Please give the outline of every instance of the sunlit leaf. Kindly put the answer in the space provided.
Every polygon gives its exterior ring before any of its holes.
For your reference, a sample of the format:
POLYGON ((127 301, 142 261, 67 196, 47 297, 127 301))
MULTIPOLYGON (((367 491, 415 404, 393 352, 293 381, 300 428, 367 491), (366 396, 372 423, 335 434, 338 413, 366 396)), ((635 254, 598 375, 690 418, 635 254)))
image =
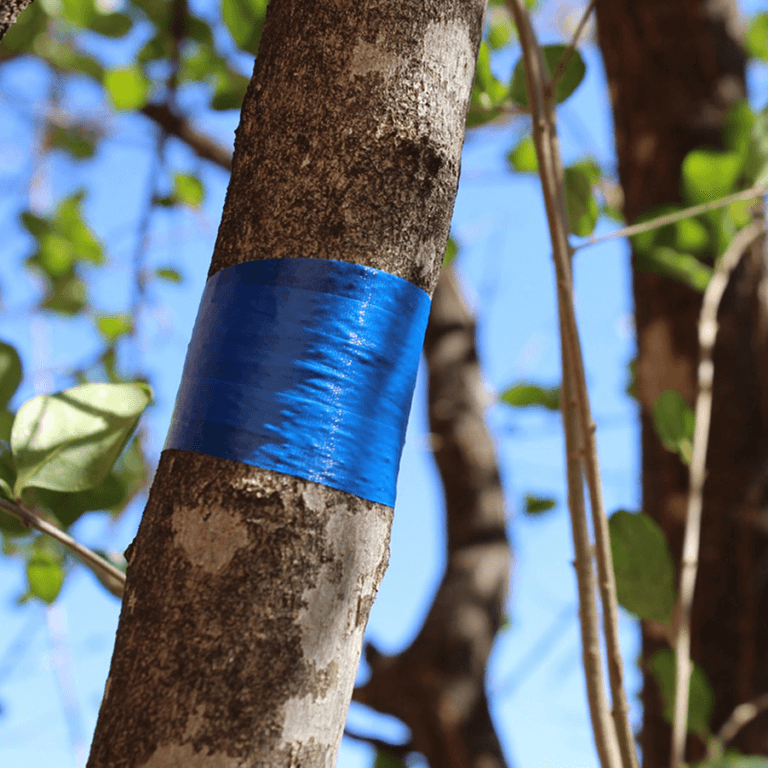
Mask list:
POLYGON ((599 207, 593 192, 593 185, 599 180, 600 172, 595 163, 591 161, 585 161, 566 168, 564 174, 567 210, 570 230, 574 234, 582 237, 587 236, 593 232, 599 216, 599 207))
POLYGON ((17 413, 11 436, 11 445, 18 475, 14 492, 17 496, 28 486, 64 491, 81 491, 94 487, 106 477, 134 429, 141 414, 151 401, 151 390, 144 384, 117 384, 93 383, 78 386, 53 395, 38 396, 23 404, 17 413))
POLYGON ((449 237, 446 248, 446 252, 443 263, 443 268, 447 268, 453 261, 458 254, 459 249, 457 244, 455 240, 451 237, 449 237))
POLYGON ((750 56, 761 59, 768 62, 768 13, 763 12, 756 15, 750 21, 745 40, 747 50, 750 56))
POLYGON ((4 342, 0 342, 0 408, 5 409, 8 403, 22 381, 22 366, 20 356, 14 347, 4 342))
POLYGON ((555 508, 558 505, 555 499, 548 497, 542 497, 532 494, 526 494, 524 498, 524 510, 526 514, 533 516, 540 515, 555 508))
MULTIPOLYGON (((688 732, 697 734, 704 739, 710 734, 710 723, 714 706, 714 696, 710 685, 702 669, 693 663, 689 691, 689 704, 687 724, 688 732)), ((673 651, 664 648, 655 654, 646 662, 659 688, 663 703, 662 714, 667 723, 671 724, 674 716, 675 681, 676 661, 673 651)))
POLYGON ((172 267, 160 267, 155 270, 155 276, 159 279, 168 282, 178 284, 182 283, 183 278, 180 272, 176 269, 172 267))
POLYGON ((149 83, 141 70, 137 65, 131 67, 107 71, 104 75, 104 83, 114 107, 119 110, 137 110, 147 102, 149 89, 149 83))
POLYGON ((636 268, 640 271, 654 272, 679 281, 701 292, 705 291, 713 273, 712 269, 693 256, 679 253, 672 249, 664 246, 660 246, 644 254, 639 254, 636 260, 636 268))
POLYGON ((64 576, 61 558, 44 549, 38 549, 31 556, 27 563, 26 569, 29 593, 49 604, 54 602, 62 587, 64 576))
POLYGON ((186 205, 193 207, 199 207, 203 201, 205 193, 201 180, 192 174, 174 174, 174 195, 177 200, 186 205))
POLYGON ((222 0, 222 18, 234 40, 241 49, 255 55, 258 49, 265 18, 268 0, 222 0))
MULTIPOLYGON (((583 80, 586 72, 586 64, 578 51, 574 50, 570 55, 565 68, 557 82, 555 90, 555 101, 559 103, 563 102, 573 93, 583 80)), ((529 101, 523 59, 521 58, 515 67, 512 78, 510 92, 512 99, 522 106, 529 106, 529 101)), ((558 67, 558 63, 568 47, 562 44, 543 46, 542 50, 548 71, 551 77, 558 67)))
POLYGON ((743 166, 743 159, 736 152, 720 152, 712 150, 693 150, 686 155, 682 167, 682 185, 686 199, 693 203, 711 202, 727 195, 734 191, 743 166))
POLYGON ((680 393, 674 390, 665 390, 657 398, 654 407, 653 421, 655 431, 666 449, 678 453, 686 464, 690 463, 695 422, 695 417, 692 409, 688 405, 680 393))
POLYGON ((102 314, 97 316, 96 321, 97 329, 102 336, 108 343, 112 343, 122 336, 133 331, 133 321, 130 314, 120 313, 118 314, 102 314))
POLYGON ((41 308, 49 310, 65 316, 73 316, 83 311, 87 305, 87 289, 85 284, 78 276, 70 275, 52 283, 44 299, 40 304, 41 308))
POLYGON ((511 387, 500 395, 500 400, 509 405, 517 407, 541 406, 549 410, 556 411, 560 409, 560 387, 542 387, 538 385, 526 383, 521 383, 511 387))
POLYGON ((519 172, 538 172, 538 163, 535 146, 533 139, 530 135, 525 135, 509 153, 507 158, 513 169, 519 172))
POLYGON ((671 619, 676 599, 674 566, 665 535, 656 522, 646 514, 618 510, 609 519, 609 530, 618 601, 624 608, 643 619, 667 624, 671 619))

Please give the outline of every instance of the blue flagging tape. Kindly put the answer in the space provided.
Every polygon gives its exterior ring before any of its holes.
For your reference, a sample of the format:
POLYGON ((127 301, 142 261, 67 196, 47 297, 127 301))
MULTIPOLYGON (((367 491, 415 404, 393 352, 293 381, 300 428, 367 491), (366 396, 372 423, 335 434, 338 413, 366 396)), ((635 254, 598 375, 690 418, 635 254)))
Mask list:
POLYGON ((252 261, 223 269, 208 279, 192 335, 166 446, 233 460, 317 482, 377 502, 394 507, 397 475, 430 306, 429 294, 407 281, 385 272, 360 265, 331 260, 292 258, 252 261))

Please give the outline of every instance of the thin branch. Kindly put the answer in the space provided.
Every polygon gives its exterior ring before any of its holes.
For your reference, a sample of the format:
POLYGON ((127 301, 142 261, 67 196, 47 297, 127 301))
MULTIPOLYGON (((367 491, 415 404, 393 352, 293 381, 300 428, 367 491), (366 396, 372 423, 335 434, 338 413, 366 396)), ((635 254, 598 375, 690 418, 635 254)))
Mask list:
POLYGON ((343 733, 344 736, 356 741, 365 743, 373 747, 378 752, 384 752, 391 756, 401 760, 408 754, 414 751, 411 742, 401 745, 395 744, 373 737, 367 736, 350 731, 347 726, 343 733))
POLYGON ((66 547, 93 571, 109 591, 118 598, 122 598, 126 579, 125 574, 93 551, 82 545, 63 531, 56 527, 33 511, 22 505, 0 497, 0 507, 16 517, 24 524, 45 534, 58 541, 66 547))
POLYGON ((715 760, 722 755, 724 747, 733 740, 740 730, 759 715, 768 709, 768 694, 763 694, 750 701, 740 704, 735 708, 716 736, 710 743, 707 754, 707 760, 715 760))
POLYGON ((568 46, 558 61, 551 81, 551 90, 554 92, 560 79, 562 76, 572 55, 575 50, 581 35, 591 14, 596 6, 597 0, 591 0, 583 14, 568 46))
POLYGON ((710 202, 691 207, 644 222, 629 226, 600 237, 592 238, 574 247, 574 251, 576 251, 614 239, 629 237, 649 231, 726 206, 732 203, 761 197, 768 191, 768 187, 764 184, 757 184, 748 189, 710 202))
POLYGON ((533 118, 532 122, 557 277, 563 368, 563 415, 566 438, 569 496, 579 592, 583 652, 588 697, 596 744, 602 765, 606 768, 623 763, 624 768, 636 768, 637 761, 622 679, 622 664, 618 642, 618 613, 606 518, 602 502, 593 422, 591 416, 573 302, 571 263, 572 250, 569 245, 563 170, 557 137, 553 100, 543 98, 547 88, 545 64, 522 0, 507 0, 519 30, 525 65, 526 79, 533 118), (586 514, 584 507, 582 465, 585 460, 596 537, 599 583, 604 609, 604 625, 614 706, 612 723, 609 713, 602 675, 599 642, 599 623, 586 514))
POLYGON ((675 645, 677 663, 674 718, 671 748, 671 768, 678 768, 683 763, 686 738, 690 672, 690 624, 698 562, 703 492, 712 405, 712 393, 714 373, 713 354, 718 329, 717 316, 720 303, 730 277, 744 253, 755 240, 765 232, 765 223, 753 222, 738 232, 718 263, 704 295, 699 320, 699 336, 700 358, 698 369, 698 391, 695 409, 695 423, 689 479, 689 489, 677 611, 678 623, 675 645))
POLYGON ((232 165, 231 152, 203 134, 199 133, 192 129, 187 119, 174 112, 165 104, 150 103, 141 108, 141 113, 159 125, 164 131, 186 143, 199 157, 210 161, 227 171, 231 171, 232 165))

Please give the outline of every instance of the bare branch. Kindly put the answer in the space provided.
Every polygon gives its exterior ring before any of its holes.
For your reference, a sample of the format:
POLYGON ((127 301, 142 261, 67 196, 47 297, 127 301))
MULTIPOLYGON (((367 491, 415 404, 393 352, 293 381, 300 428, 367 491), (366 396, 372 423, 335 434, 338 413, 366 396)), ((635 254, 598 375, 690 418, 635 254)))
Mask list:
POLYGON ((156 123, 167 133, 176 137, 188 145, 199 157, 210 161, 227 171, 231 171, 232 163, 231 152, 203 134, 196 132, 190 125, 186 118, 174 112, 165 104, 150 103, 141 108, 140 112, 156 123))
POLYGON ((729 205, 732 203, 762 197, 768 189, 765 184, 757 184, 749 189, 707 203, 694 206, 644 222, 620 229, 607 235, 591 239, 574 247, 574 251, 576 251, 614 239, 628 237, 646 232, 729 205))
POLYGON ((532 115, 533 130, 557 276, 563 368, 563 415, 566 437, 569 495, 579 591, 583 649, 588 695, 596 744, 604 768, 622 763, 625 768, 637 768, 637 758, 628 713, 618 635, 618 608, 606 517, 602 497, 595 436, 574 309, 571 270, 572 250, 569 245, 563 169, 559 150, 552 92, 546 77, 546 67, 522 0, 506 0, 519 29, 532 115), (595 537, 600 592, 603 606, 603 622, 613 703, 613 724, 610 719, 602 676, 599 643, 599 625, 586 514, 584 507, 582 469, 586 472, 595 537))
POLYGON ((699 320, 699 336, 700 360, 698 370, 698 392, 696 401, 693 449, 689 477, 689 489, 677 611, 678 623, 675 645, 677 663, 674 719, 671 748, 671 768, 678 768, 683 763, 686 738, 690 672, 690 624, 698 562, 707 448, 711 416, 714 369, 712 357, 718 329, 717 316, 720 303, 731 274, 750 245, 765 232, 765 223, 753 222, 739 231, 718 263, 704 295, 699 320))
POLYGON ((125 574, 113 565, 91 550, 78 542, 63 531, 56 527, 33 511, 22 505, 0 497, 0 507, 16 517, 26 525, 32 527, 58 541, 66 547, 88 567, 93 571, 108 590, 118 598, 122 598, 126 579, 125 574))
POLYGON ((751 701, 740 704, 736 707, 723 725, 715 738, 711 740, 707 754, 707 760, 715 760, 722 755, 724 747, 733 740, 740 730, 764 711, 768 710, 768 693, 757 697, 751 701))
POLYGON ((565 70, 582 34, 588 20, 596 5, 597 0, 591 0, 584 12, 574 33, 570 43, 558 61, 551 82, 551 90, 554 92, 559 81, 565 70))

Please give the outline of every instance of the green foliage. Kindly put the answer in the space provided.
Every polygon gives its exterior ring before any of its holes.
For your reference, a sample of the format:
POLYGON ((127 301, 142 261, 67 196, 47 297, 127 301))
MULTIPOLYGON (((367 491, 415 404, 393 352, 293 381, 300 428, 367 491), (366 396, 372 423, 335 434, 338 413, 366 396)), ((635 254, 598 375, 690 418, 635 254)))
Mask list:
POLYGON ((183 204, 193 207, 199 207, 204 199, 205 191, 201 181, 195 175, 178 173, 174 175, 174 190, 173 194, 176 200, 183 204))
POLYGON ((57 394, 38 396, 23 404, 16 415, 11 435, 11 446, 17 471, 14 495, 18 497, 24 488, 33 487, 61 491, 83 491, 94 487, 106 477, 135 427, 140 416, 151 401, 151 390, 144 384, 98 384, 82 384, 57 394))
POLYGON ((618 509, 609 519, 610 542, 619 604, 642 619, 670 624, 676 600, 674 566, 665 535, 656 522, 645 513, 633 513, 618 509))
POLYGON ((543 387, 530 383, 520 383, 509 388, 500 395, 500 401, 509 405, 516 407, 540 406, 552 411, 557 411, 560 407, 560 387, 543 387))
POLYGON ((4 342, 0 342, 0 407, 5 408, 16 391, 22 380, 22 366, 20 356, 14 347, 4 342))
POLYGON ((99 314, 96 318, 96 325, 99 332, 102 336, 109 344, 113 344, 117 339, 124 335, 131 333, 134 327, 132 317, 128 314, 122 312, 117 314, 99 314))
POLYGON ((453 237, 449 237, 447 242, 445 256, 443 262, 443 268, 446 268, 450 266, 458 254, 459 250, 457 243, 453 237))
POLYGON ((119 110, 137 110, 148 101, 149 83, 138 64, 130 67, 106 71, 104 75, 104 85, 115 108, 119 110))
POLYGON ((719 152, 712 150, 693 150, 686 155, 682 167, 682 189, 686 200, 692 204, 711 202, 727 195, 733 192, 740 177, 743 165, 743 159, 737 152, 719 152))
POLYGON ((40 306, 63 315, 73 315, 83 311, 87 302, 86 286, 76 270, 80 263, 103 264, 104 258, 102 246, 85 222, 81 210, 84 192, 80 191, 64 199, 53 214, 48 217, 41 217, 30 212, 22 212, 21 223, 36 242, 35 252, 26 261, 27 267, 43 275, 46 282, 46 294, 40 306))
POLYGON ((751 19, 748 28, 745 41, 748 54, 752 57, 768 62, 768 13, 759 13, 751 19))
POLYGON ((695 417, 693 411, 688 405, 680 393, 674 390, 665 390, 658 397, 654 406, 653 418, 654 428, 662 443, 667 450, 678 453, 685 464, 690 464, 693 447, 693 436, 695 424, 695 417))
POLYGON ((222 0, 222 15, 225 24, 239 48, 254 55, 257 53, 263 28, 268 0, 222 0))
POLYGON ((405 763, 400 759, 391 755, 391 754, 381 751, 379 751, 376 756, 373 768, 405 768, 405 763))
POLYGON ((534 494, 526 494, 524 498, 524 510, 526 514, 533 516, 538 516, 553 509, 558 505, 554 498, 538 496, 534 494))
POLYGON ((477 127, 499 116, 510 106, 509 93, 507 87, 495 77, 491 69, 490 50, 488 43, 483 41, 480 46, 473 85, 469 110, 466 123, 467 128, 477 127))
POLYGON ((36 548, 27 562, 26 571, 29 594, 49 604, 54 602, 60 591, 64 581, 63 558, 59 555, 55 554, 43 545, 36 548))
POLYGON ((599 167, 593 160, 588 160, 573 165, 565 169, 564 176, 567 210, 570 231, 577 236, 585 237, 593 232, 600 214, 598 203, 594 195, 593 186, 599 182, 601 174, 599 167))
MULTIPOLYGON (((710 685, 702 669, 693 663, 690 679, 687 730, 705 739, 710 733, 710 724, 714 703, 714 696, 710 685)), ((668 649, 662 649, 655 654, 648 660, 648 669, 652 674, 659 688, 663 703, 662 715, 667 722, 671 724, 674 716, 675 679, 676 661, 674 653, 668 649)))
POLYGON ((507 159, 512 168, 518 172, 533 173, 538 172, 538 161, 534 142, 531 135, 527 135, 522 138, 508 154, 507 159))
POLYGON ((695 768, 768 768, 768 757, 757 755, 744 755, 739 753, 735 750, 727 750, 724 754, 717 758, 703 761, 693 764, 695 768))
POLYGON ((183 278, 180 272, 176 269, 172 267, 161 267, 156 269, 154 273, 156 278, 168 282, 176 284, 182 284, 183 278))
POLYGON ((75 123, 67 126, 53 125, 49 132, 49 140, 51 147, 62 150, 75 159, 84 160, 93 157, 96 151, 96 143, 97 137, 96 132, 84 125, 75 123))
MULTIPOLYGON (((576 89, 582 81, 586 73, 586 65, 578 50, 573 50, 567 63, 556 84, 555 91, 555 102, 560 103, 566 100, 576 89)), ((529 104, 523 59, 521 58, 516 65, 513 74, 510 89, 511 99, 526 108, 529 104)), ((558 68, 558 64, 568 46, 562 44, 542 46, 543 54, 550 78, 558 68)))

